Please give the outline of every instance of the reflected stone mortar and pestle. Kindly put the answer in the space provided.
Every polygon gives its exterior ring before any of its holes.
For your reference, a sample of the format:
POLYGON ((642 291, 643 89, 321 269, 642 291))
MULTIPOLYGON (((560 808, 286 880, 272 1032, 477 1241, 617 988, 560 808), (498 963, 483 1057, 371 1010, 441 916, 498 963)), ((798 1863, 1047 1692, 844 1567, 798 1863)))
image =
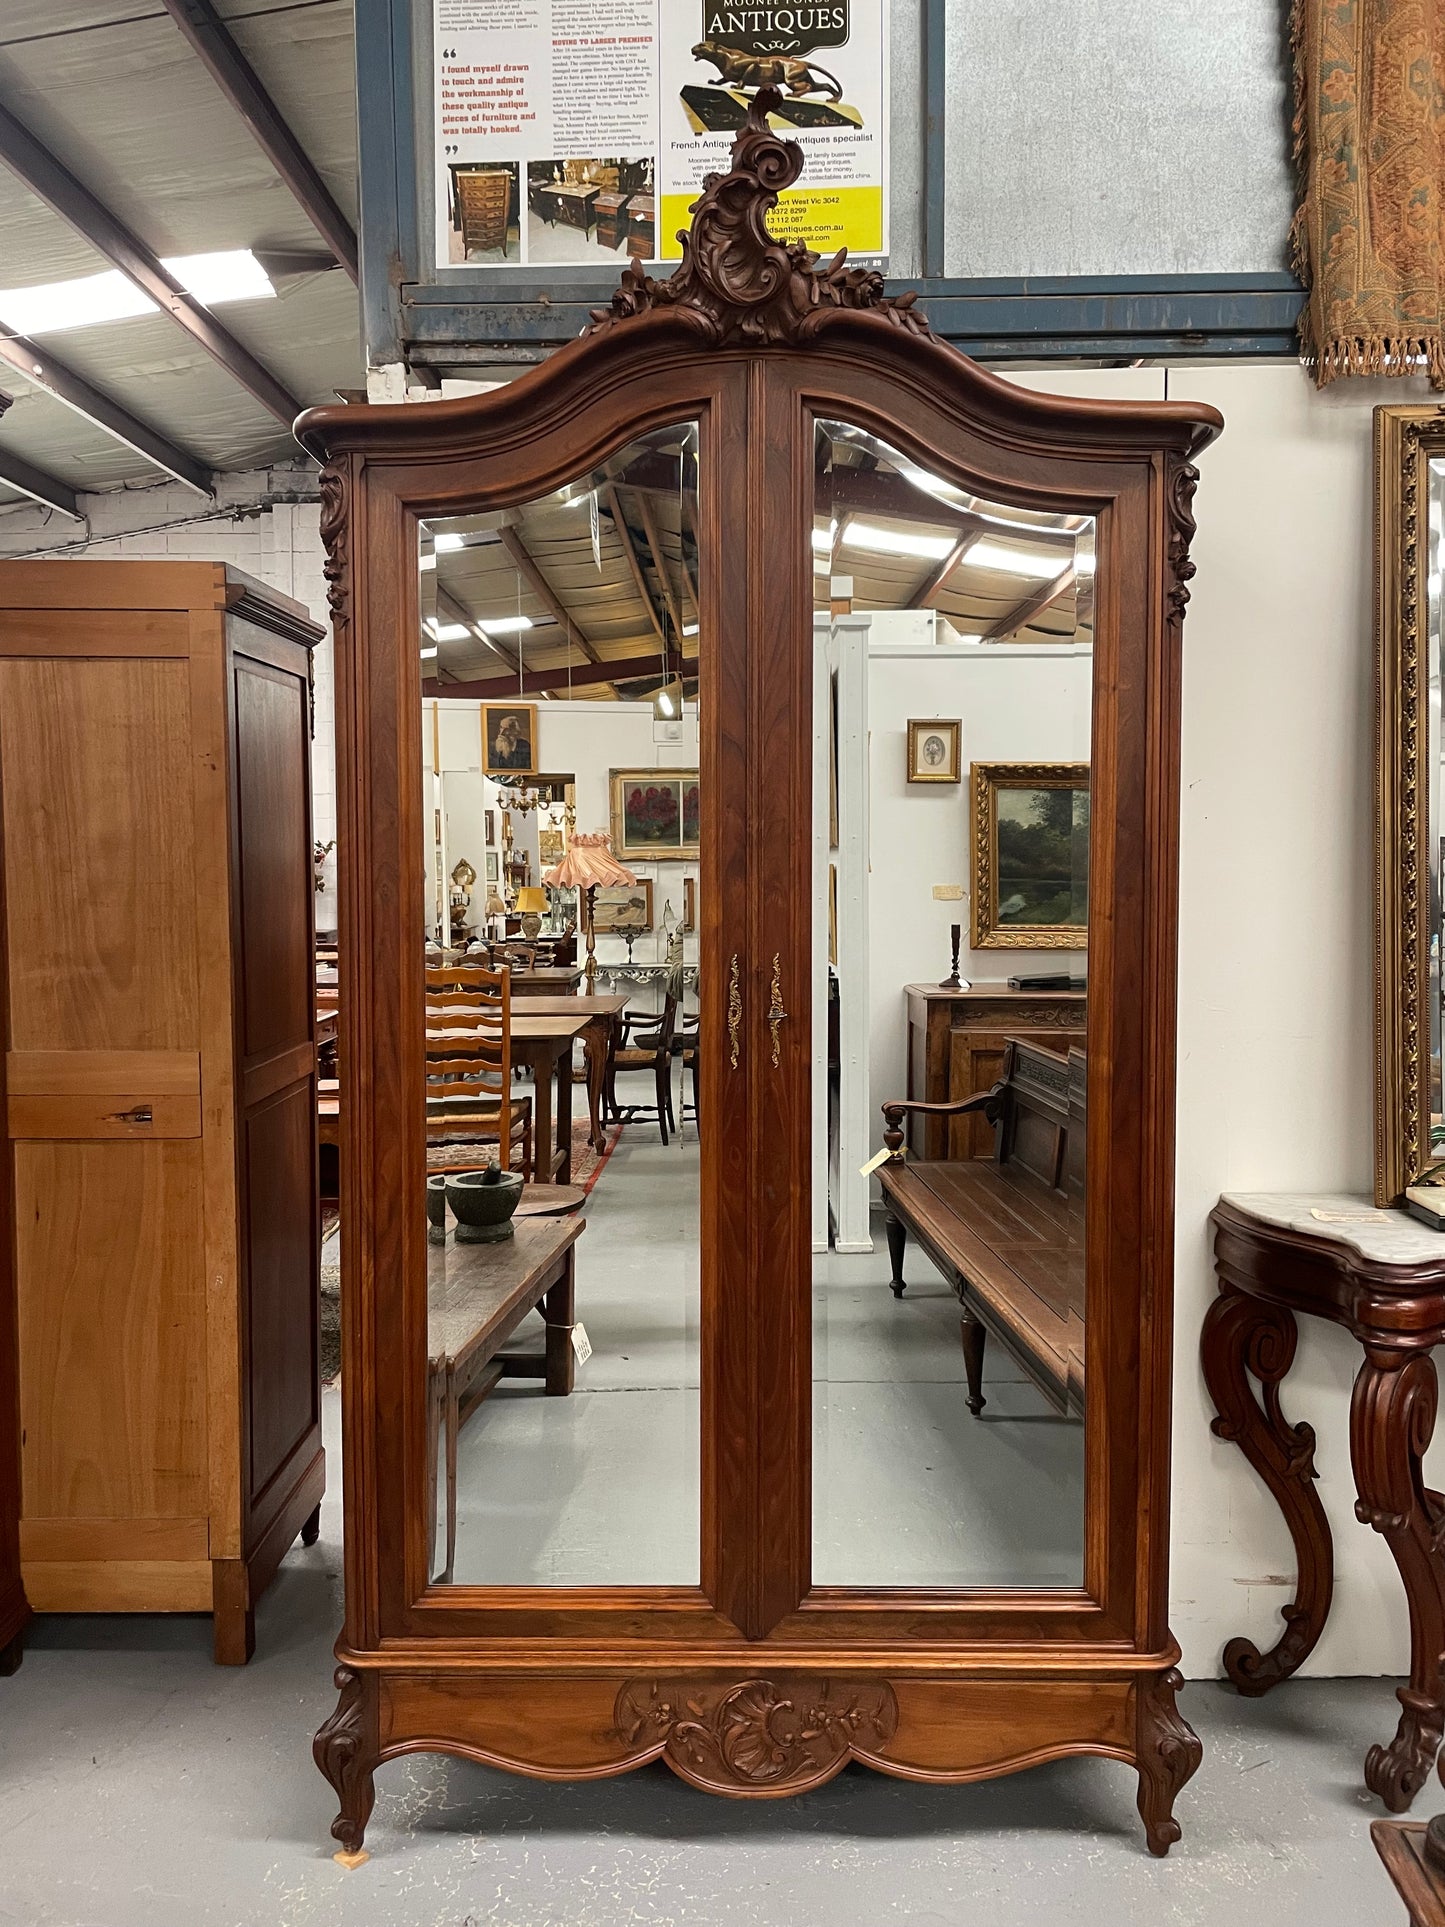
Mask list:
POLYGON ((503 1170, 495 1162, 481 1170, 445 1176, 445 1200, 456 1220, 455 1240, 459 1243, 481 1243, 502 1241, 515 1235, 512 1217, 520 1200, 524 1181, 521 1174, 503 1170))

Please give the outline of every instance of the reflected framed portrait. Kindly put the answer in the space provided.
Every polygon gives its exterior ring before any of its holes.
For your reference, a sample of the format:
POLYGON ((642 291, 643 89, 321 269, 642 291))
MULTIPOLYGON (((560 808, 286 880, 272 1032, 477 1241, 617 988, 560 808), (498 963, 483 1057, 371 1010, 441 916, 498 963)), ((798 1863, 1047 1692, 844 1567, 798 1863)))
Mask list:
POLYGON ((939 719, 919 720, 909 719, 907 726, 907 781, 911 784, 957 784, 961 782, 961 719, 939 719))
POLYGON ((510 703, 506 704, 482 704, 481 723, 483 770, 488 775, 513 773, 534 774, 537 770, 537 708, 535 704, 510 703))
POLYGON ((633 884, 600 887, 596 890, 593 911, 593 929, 596 934, 635 935, 651 931, 653 927, 653 880, 644 877, 633 884))
POLYGON ((1085 763, 988 763, 971 764, 972 947, 976 949, 1083 949, 1087 947, 1089 856, 1089 765, 1085 763))
POLYGON ((499 854, 495 850, 486 852, 486 880, 490 883, 497 883, 500 877, 499 854))
POLYGON ((698 770, 616 769, 610 771, 612 851, 622 862, 696 859, 699 853, 700 796, 698 770))
POLYGON ((683 881, 684 908, 682 926, 685 933, 693 933, 697 930, 696 911, 696 881, 692 876, 686 876, 683 881))

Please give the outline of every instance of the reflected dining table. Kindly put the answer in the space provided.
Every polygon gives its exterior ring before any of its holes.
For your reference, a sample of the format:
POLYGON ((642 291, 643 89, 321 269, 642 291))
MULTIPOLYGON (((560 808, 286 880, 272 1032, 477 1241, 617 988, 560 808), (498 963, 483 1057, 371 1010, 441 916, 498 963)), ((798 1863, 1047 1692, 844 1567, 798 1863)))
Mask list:
POLYGON ((582 1035, 586 1057, 591 1146, 600 1155, 605 1147, 601 1115, 601 1105, 610 1040, 622 1012, 630 1000, 630 993, 608 993, 591 995, 529 995, 524 1004, 514 1005, 514 1032, 519 1013, 526 1016, 541 1015, 562 1017, 583 1014, 588 1021, 582 1035))
MULTIPOLYGON (((537 1012, 533 1007, 538 1000, 528 998, 513 1003, 510 1026, 512 1063, 532 1069, 534 1080, 534 1183, 568 1185, 571 1181, 572 1046, 593 1019, 586 1011, 537 1012)), ((576 998, 553 999, 559 1006, 572 1006, 584 1001, 576 998)))

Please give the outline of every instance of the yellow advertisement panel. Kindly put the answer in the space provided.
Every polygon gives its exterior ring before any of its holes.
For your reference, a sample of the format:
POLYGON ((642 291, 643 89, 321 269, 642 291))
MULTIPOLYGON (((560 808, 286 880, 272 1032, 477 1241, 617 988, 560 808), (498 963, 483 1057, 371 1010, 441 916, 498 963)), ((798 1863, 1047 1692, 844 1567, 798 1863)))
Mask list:
MULTIPOLYGON (((878 255, 884 251, 884 199, 882 185, 827 188, 796 188, 783 193, 768 222, 771 233, 781 242, 800 240, 826 260, 844 246, 853 254, 878 255)), ((677 235, 688 227, 693 194, 663 195, 659 210, 660 259, 674 263, 682 257, 677 235)))

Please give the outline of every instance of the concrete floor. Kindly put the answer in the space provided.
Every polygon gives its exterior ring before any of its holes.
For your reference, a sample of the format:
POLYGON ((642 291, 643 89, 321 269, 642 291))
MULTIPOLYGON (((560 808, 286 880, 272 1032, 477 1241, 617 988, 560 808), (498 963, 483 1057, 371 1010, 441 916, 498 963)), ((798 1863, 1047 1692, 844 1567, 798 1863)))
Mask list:
MULTIPOLYGON (((568 1399, 546 1399, 533 1381, 506 1379, 467 1424, 458 1443, 458 1584, 697 1584, 699 1576, 699 1449, 698 1144, 692 1126, 665 1147, 652 1127, 628 1127, 587 1203, 588 1224, 577 1253, 577 1311, 593 1348, 568 1399)), ((975 1418, 966 1407, 957 1299, 919 1250, 909 1247, 903 1300, 888 1290, 889 1262, 881 1237, 874 1254, 814 1259, 814 1574, 819 1584, 1074 1586, 1083 1580, 1083 1427, 1056 1414, 1001 1347, 990 1344, 985 1359, 986 1410, 975 1418)), ((508 1349, 538 1349, 540 1319, 528 1319, 508 1349)))
MULTIPOLYGON (((1115 1763, 1080 1758, 971 1788, 920 1787, 851 1768, 827 1788, 788 1802, 728 1803, 691 1791, 660 1765, 607 1783, 555 1787, 424 1754, 381 1768, 367 1865, 348 1872, 331 1859, 332 1793, 310 1761, 310 1737, 334 1706, 329 1648, 341 1618, 338 1396, 324 1400, 332 1479, 317 1547, 293 1548, 258 1613, 257 1656, 247 1669, 215 1669, 205 1618, 48 1618, 36 1623, 20 1674, 0 1684, 0 1923, 5 1927, 685 1927, 871 1927, 978 1921, 985 1926, 1328 1927, 1405 1919, 1367 1837, 1378 1808, 1359 1781, 1365 1747, 1393 1732, 1395 1708, 1389 1681, 1293 1682, 1255 1703, 1213 1683, 1189 1687, 1183 1708, 1205 1741, 1205 1764, 1178 1804, 1185 1839, 1164 1864, 1147 1856, 1134 1808, 1135 1776, 1115 1763)), ((968 1446, 972 1465, 1029 1463, 1037 1498, 1006 1543, 1069 1546, 1070 1503, 1046 1503, 1050 1453, 1069 1428, 1009 1424, 1022 1392, 999 1361, 986 1388, 1000 1422, 954 1433, 957 1342, 950 1300, 920 1281, 900 1307, 878 1282, 833 1279, 820 1351, 833 1501, 824 1537, 879 1510, 838 1473, 905 1461, 913 1484, 941 1494, 954 1438, 968 1446), (937 1437, 881 1426, 875 1397, 882 1363, 936 1414, 937 1437)), ((682 1397, 695 1382, 696 1333, 686 1314, 687 1169, 696 1165, 690 1132, 680 1151, 628 1132, 626 1160, 599 1185, 587 1236, 595 1283, 579 1305, 597 1351, 586 1369, 594 1412, 619 1412, 630 1395, 682 1397), (605 1201, 664 1199, 627 1265, 605 1201), (642 1341, 657 1343, 652 1387, 636 1383, 642 1341)), ((587 1403, 533 1397, 495 1405, 491 1474, 528 1447, 527 1429, 571 1407, 585 1430, 587 1403)), ((661 1450, 632 1476, 626 1516, 659 1474, 696 1495, 696 1467, 661 1450)), ((556 1514, 527 1536, 530 1550, 599 1543, 556 1514)), ((906 1552, 927 1519, 898 1522, 891 1550, 906 1552)), ((1441 1787, 1432 1781, 1418 1814, 1441 1810, 1441 1787)), ((877 1524, 856 1559, 884 1544, 877 1524)))

